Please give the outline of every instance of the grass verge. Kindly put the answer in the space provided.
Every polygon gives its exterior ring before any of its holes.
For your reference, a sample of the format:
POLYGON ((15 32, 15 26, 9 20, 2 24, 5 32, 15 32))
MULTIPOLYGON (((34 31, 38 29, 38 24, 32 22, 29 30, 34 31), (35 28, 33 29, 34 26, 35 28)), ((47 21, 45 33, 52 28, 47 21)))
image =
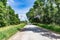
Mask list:
POLYGON ((6 40, 11 36, 17 32, 19 28, 20 30, 22 28, 26 25, 23 23, 22 24, 9 26, 1 28, 0 29, 0 40, 4 40, 2 39, 6 40))
POLYGON ((47 29, 56 33, 59 33, 60 35, 60 26, 56 25, 54 25, 48 24, 50 25, 46 24, 37 24, 37 26, 47 29))

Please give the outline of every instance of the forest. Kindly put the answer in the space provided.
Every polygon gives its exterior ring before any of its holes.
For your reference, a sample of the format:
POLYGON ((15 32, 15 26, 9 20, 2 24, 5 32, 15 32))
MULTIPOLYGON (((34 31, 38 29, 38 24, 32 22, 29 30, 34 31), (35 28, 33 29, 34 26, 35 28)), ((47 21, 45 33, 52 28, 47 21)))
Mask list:
POLYGON ((16 14, 14 10, 13 11, 12 7, 7 5, 7 0, 0 0, 0 27, 12 25, 19 24, 20 22, 20 18, 19 20, 18 14, 16 14))
POLYGON ((0 40, 6 40, 17 32, 19 28, 20 29, 23 28, 25 25, 25 23, 20 23, 20 20, 18 14, 16 13, 15 12, 11 6, 9 5, 7 5, 7 0, 0 0, 0 40))
POLYGON ((28 14, 26 14, 29 20, 32 24, 38 25, 38 26, 49 30, 57 33, 60 33, 60 0, 36 0, 34 3, 33 7, 29 10, 30 11, 26 13, 28 14))
POLYGON ((27 14, 26 14, 29 20, 29 21, 33 23, 33 22, 46 24, 55 24, 60 25, 60 0, 36 0, 34 3, 33 7, 31 8, 27 14))

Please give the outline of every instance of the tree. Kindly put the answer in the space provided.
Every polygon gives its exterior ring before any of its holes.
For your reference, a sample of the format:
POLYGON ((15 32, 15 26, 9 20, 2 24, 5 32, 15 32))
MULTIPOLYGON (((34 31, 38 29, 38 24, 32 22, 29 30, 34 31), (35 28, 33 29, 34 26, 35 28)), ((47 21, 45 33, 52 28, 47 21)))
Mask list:
MULTIPOLYGON (((38 15, 40 15, 39 19, 38 17, 37 19, 41 20, 39 21, 40 23, 49 24, 53 23, 58 24, 60 24, 60 20, 59 22, 60 18, 60 0, 46 0, 48 1, 44 0, 36 0, 34 4, 32 9, 30 9, 30 10, 27 14, 27 16, 29 20, 33 20, 33 21, 38 22, 34 20, 36 20, 36 19, 33 19, 38 15), (33 10, 34 8, 34 12, 33 10), (31 17, 31 15, 32 15, 32 16, 31 17)), ((32 23, 33 23, 34 22, 32 22, 32 23)))
POLYGON ((2 2, 5 7, 6 5, 7 0, 0 0, 0 2, 2 2))
POLYGON ((17 13, 16 15, 15 12, 11 7, 12 6, 6 6, 7 4, 6 5, 7 0, 0 0, 0 27, 5 26, 18 24, 20 23, 20 20, 17 13))

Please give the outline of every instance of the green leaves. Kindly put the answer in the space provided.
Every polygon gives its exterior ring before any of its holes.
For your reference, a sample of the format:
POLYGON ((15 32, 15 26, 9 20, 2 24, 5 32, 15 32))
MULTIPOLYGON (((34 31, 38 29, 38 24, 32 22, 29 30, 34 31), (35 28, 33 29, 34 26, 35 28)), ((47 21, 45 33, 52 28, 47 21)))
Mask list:
MULTIPOLYGON (((37 15, 40 15, 40 18, 36 18, 40 20, 40 23, 51 24, 51 23, 60 24, 59 19, 60 21, 60 15, 59 17, 60 13, 60 0, 46 0, 48 1, 44 0, 36 0, 34 4, 32 9, 30 9, 30 10, 27 14, 28 19, 31 21, 33 20, 33 21, 38 22, 34 20, 36 20, 37 19, 35 19, 37 15), (34 11, 33 12, 33 10, 34 10, 34 11)), ((32 23, 33 23, 34 22, 32 22, 32 23)))
POLYGON ((60 0, 55 0, 56 3, 60 3, 60 0))
POLYGON ((15 14, 15 12, 10 6, 6 6, 7 4, 6 5, 7 0, 0 0, 0 27, 3 26, 11 25, 15 24, 13 25, 21 23, 20 22, 20 21, 17 14, 15 14))

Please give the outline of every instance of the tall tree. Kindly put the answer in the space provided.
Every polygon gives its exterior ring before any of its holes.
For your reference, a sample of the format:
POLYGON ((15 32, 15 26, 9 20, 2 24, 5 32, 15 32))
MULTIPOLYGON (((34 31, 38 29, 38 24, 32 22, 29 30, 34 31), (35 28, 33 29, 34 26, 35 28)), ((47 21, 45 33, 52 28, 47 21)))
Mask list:
MULTIPOLYGON (((31 11, 30 11, 26 14, 29 14, 27 16, 29 20, 33 20, 32 19, 35 18, 37 17, 35 16, 39 15, 39 18, 37 18, 38 19, 40 20, 40 23, 50 24, 51 23, 60 24, 60 20, 59 22, 60 18, 60 0, 36 0, 34 4, 32 9, 30 9, 31 11), (34 8, 34 11, 32 11, 33 10, 34 8), (32 14, 32 18, 31 16, 32 14), (31 15, 30 16, 30 14, 31 14, 31 15), (34 15, 33 16, 33 14, 34 14, 34 15)), ((33 21, 36 20, 36 19, 34 19, 33 21)), ((38 21, 36 21, 36 22, 37 22, 38 21)))
POLYGON ((20 23, 20 19, 18 18, 18 14, 15 14, 15 11, 10 7, 12 6, 6 6, 7 4, 6 5, 7 1, 8 0, 0 0, 0 26, 4 26, 11 25, 15 24, 13 25, 18 24, 20 23))

